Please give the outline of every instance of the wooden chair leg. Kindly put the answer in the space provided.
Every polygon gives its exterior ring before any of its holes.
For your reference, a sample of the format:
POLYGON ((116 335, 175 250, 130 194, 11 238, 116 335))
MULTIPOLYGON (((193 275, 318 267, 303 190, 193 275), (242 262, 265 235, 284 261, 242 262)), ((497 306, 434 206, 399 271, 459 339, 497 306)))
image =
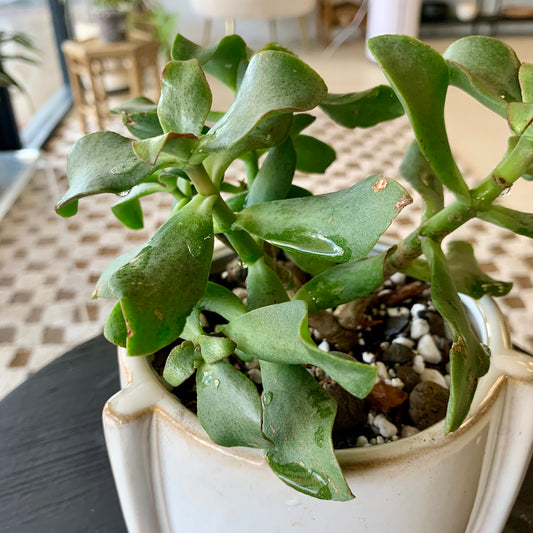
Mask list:
POLYGON ((277 23, 275 19, 271 19, 268 23, 269 23, 269 37, 272 42, 277 42, 278 40, 277 23))
POLYGON ((302 46, 304 50, 309 50, 310 48, 310 41, 307 22, 307 18, 306 16, 302 16, 298 18, 300 29, 302 44, 302 46))
POLYGON ((229 18, 225 20, 225 34, 226 36, 235 34, 235 22, 234 18, 229 18))
POLYGON ((204 28, 203 32, 202 41, 206 45, 210 43, 211 35, 212 23, 212 19, 208 18, 206 18, 204 22, 204 28))

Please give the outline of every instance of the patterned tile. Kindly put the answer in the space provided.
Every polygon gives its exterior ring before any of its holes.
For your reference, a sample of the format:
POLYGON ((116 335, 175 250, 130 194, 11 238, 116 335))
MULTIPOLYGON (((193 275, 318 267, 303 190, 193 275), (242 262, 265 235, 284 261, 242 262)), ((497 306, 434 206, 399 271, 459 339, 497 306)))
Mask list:
MULTIPOLYGON (((145 229, 137 231, 125 230, 108 209, 117 200, 113 194, 80 202, 79 214, 71 219, 63 219, 53 213, 53 206, 66 187, 66 156, 71 146, 82 134, 76 119, 69 115, 46 147, 42 165, 0 225, 0 398, 6 394, 34 372, 75 345, 99 333, 114 302, 106 300, 91 300, 92 289, 100 274, 113 257, 138 246, 162 223, 171 206, 167 197, 155 195, 142 199, 145 210, 145 229)), ((295 182, 318 193, 345 188, 374 173, 382 172, 393 178, 399 177, 397 168, 403 152, 412 139, 406 119, 389 122, 368 130, 348 130, 332 125, 320 116, 310 128, 311 133, 335 146, 338 158, 325 175, 299 175, 295 182)), ((515 290, 510 296, 500 299, 500 305, 510 325, 515 343, 533 351, 533 335, 527 325, 533 324, 533 245, 529 239, 519 236, 513 237, 497 227, 475 220, 468 223, 453 236, 474 243, 479 261, 490 275, 515 282, 515 290)), ((398 238, 409 234, 421 212, 420 203, 416 201, 404 210, 386 236, 398 238)), ((243 176, 243 165, 236 164, 227 171, 228 178, 236 184, 243 176)), ((120 123, 114 129, 121 132, 120 123)))

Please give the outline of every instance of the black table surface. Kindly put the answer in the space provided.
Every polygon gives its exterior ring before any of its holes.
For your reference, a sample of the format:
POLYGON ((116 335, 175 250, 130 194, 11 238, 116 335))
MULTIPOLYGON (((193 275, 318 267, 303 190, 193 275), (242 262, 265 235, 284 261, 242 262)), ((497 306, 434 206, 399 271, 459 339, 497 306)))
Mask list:
MULTIPOLYGON (((0 533, 121 533, 126 531, 106 452, 101 419, 102 408, 106 400, 119 389, 119 381, 115 347, 99 336, 77 347, 39 371, 0 402, 0 533)), ((533 533, 533 468, 531 464, 526 479, 504 530, 505 533, 533 533)))

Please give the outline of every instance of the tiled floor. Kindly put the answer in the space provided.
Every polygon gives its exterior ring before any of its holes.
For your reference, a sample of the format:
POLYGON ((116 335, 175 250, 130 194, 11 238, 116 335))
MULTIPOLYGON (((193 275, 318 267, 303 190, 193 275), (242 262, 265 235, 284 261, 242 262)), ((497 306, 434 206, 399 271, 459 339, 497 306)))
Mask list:
MULTIPOLYGON (((145 230, 133 231, 124 229, 108 209, 116 199, 113 195, 81 200, 79 214, 71 219, 62 219, 53 212, 53 205, 66 186, 65 172, 67 151, 82 133, 74 116, 68 116, 46 148, 43 161, 53 173, 55 179, 49 180, 44 170, 39 170, 13 207, 0 223, 0 397, 6 394, 35 371, 76 344, 99 333, 113 302, 90 299, 93 287, 101 272, 112 258, 139 245, 164 221, 171 204, 167 198, 156 195, 144 199, 145 230)), ((349 131, 329 124, 322 116, 312 127, 315 134, 336 147, 338 157, 325 176, 298 177, 298 182, 318 192, 345 187, 379 170, 392 178, 398 177, 397 168, 403 151, 412 138, 407 120, 403 118, 368 130, 349 131)), ((476 246, 478 258, 490 275, 515 282, 513 294, 499 301, 510 324, 515 342, 533 351, 533 284, 531 273, 533 266, 533 245, 528 238, 511 236, 502 230, 481 222, 471 221, 454 236, 471 242, 476 246)), ((376 67, 362 57, 362 44, 357 44, 355 59, 342 50, 334 61, 318 55, 306 59, 327 71, 326 80, 337 91, 344 90, 342 74, 354 61, 359 71, 355 89, 359 90, 380 81, 376 67)), ((389 233, 393 237, 404 236, 410 231, 420 211, 416 203, 405 210, 389 233)), ((460 157, 459 162, 472 182, 478 179, 478 169, 471 167, 469 157, 460 157)), ((241 170, 238 166, 231 170, 234 179, 238 180, 241 170)), ((219 100, 221 109, 225 98, 223 94, 219 100)), ((533 196, 530 192, 528 206, 533 196)))

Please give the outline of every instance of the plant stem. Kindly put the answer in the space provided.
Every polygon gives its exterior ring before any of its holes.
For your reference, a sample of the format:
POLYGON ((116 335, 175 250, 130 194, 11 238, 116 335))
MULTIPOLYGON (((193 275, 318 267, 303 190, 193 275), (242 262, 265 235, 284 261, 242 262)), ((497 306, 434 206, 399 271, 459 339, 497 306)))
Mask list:
POLYGON ((209 196, 216 195, 217 199, 213 207, 213 215, 220 231, 225 234, 231 245, 245 263, 249 264, 253 263, 263 256, 263 249, 253 238, 250 234, 243 230, 232 230, 232 226, 236 220, 236 216, 220 195, 220 192, 213 183, 207 172, 202 164, 188 167, 186 172, 199 193, 203 196, 209 196))
POLYGON ((435 240, 440 241, 463 224, 476 216, 477 212, 486 210, 490 208, 494 200, 511 187, 516 180, 529 171, 533 164, 533 139, 522 136, 512 151, 508 153, 496 167, 493 172, 474 188, 470 192, 472 203, 467 204, 457 200, 452 203, 430 217, 400 243, 395 251, 391 253, 387 259, 385 275, 389 275, 395 271, 403 269, 422 253, 421 246, 422 237, 428 237, 435 240))

